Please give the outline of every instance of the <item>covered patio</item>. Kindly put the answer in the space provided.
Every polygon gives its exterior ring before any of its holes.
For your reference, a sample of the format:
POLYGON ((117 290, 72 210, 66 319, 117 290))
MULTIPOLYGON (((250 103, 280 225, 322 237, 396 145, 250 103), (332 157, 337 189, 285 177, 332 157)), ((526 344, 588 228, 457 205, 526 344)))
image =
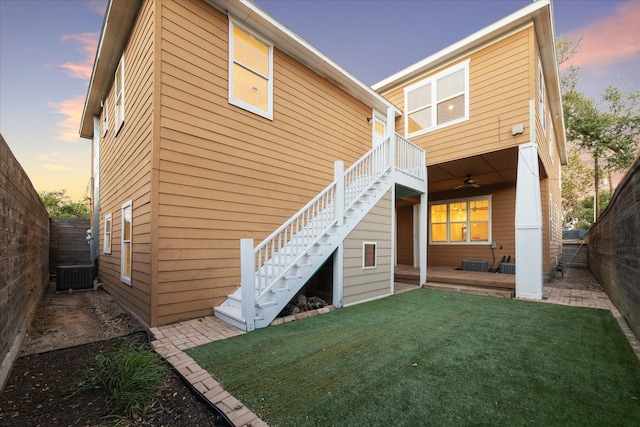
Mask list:
MULTIPOLYGON (((502 274, 486 272, 478 272, 458 270, 452 267, 440 266, 427 266, 427 282, 425 287, 430 288, 483 295, 496 296, 506 298, 513 298, 515 295, 515 275, 509 274, 502 274)), ((419 269, 406 265, 397 265, 395 268, 395 282, 419 285, 419 269)))

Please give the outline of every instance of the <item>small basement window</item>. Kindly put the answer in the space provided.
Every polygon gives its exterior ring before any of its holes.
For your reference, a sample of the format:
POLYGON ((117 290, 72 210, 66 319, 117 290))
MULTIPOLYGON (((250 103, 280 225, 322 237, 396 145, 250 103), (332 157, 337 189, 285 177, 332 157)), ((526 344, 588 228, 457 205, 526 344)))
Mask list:
POLYGON ((377 242, 363 242, 363 269, 372 269, 377 267, 377 242))

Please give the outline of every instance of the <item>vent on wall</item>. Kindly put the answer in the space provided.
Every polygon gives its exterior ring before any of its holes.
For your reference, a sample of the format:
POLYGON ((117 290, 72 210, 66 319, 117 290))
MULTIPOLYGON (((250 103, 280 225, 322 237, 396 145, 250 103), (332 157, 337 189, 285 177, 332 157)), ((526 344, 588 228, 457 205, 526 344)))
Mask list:
POLYGON ((482 260, 462 260, 462 270, 466 271, 487 272, 489 271, 489 265, 488 261, 482 260))
POLYGON ((93 289, 94 266, 90 265, 73 265, 71 266, 58 266, 56 276, 56 292, 66 291, 70 289, 73 290, 80 290, 93 289))

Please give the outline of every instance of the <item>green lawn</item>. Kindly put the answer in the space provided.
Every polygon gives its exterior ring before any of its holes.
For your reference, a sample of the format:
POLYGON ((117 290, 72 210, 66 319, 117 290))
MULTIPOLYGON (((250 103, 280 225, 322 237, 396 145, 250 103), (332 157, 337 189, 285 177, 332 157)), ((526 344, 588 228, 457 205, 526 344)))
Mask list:
POLYGON ((640 425, 640 363, 612 315, 607 311, 417 289, 390 297, 298 321, 264 329, 192 349, 187 352, 232 394, 269 424, 280 426, 335 426, 508 425, 640 425))

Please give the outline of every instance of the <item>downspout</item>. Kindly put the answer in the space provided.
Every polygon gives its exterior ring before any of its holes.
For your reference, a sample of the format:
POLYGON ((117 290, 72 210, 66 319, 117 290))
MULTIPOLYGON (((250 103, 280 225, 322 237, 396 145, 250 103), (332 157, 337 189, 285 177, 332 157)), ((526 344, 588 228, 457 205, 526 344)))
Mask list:
MULTIPOLYGON (((100 181, 99 177, 100 163, 100 120, 99 116, 94 116, 93 121, 93 161, 93 198, 92 202, 93 204, 92 237, 90 240, 90 260, 95 263, 99 256, 100 244, 99 231, 100 233, 100 190, 100 181)), ((96 272, 98 268, 98 265, 96 265, 96 272)))

